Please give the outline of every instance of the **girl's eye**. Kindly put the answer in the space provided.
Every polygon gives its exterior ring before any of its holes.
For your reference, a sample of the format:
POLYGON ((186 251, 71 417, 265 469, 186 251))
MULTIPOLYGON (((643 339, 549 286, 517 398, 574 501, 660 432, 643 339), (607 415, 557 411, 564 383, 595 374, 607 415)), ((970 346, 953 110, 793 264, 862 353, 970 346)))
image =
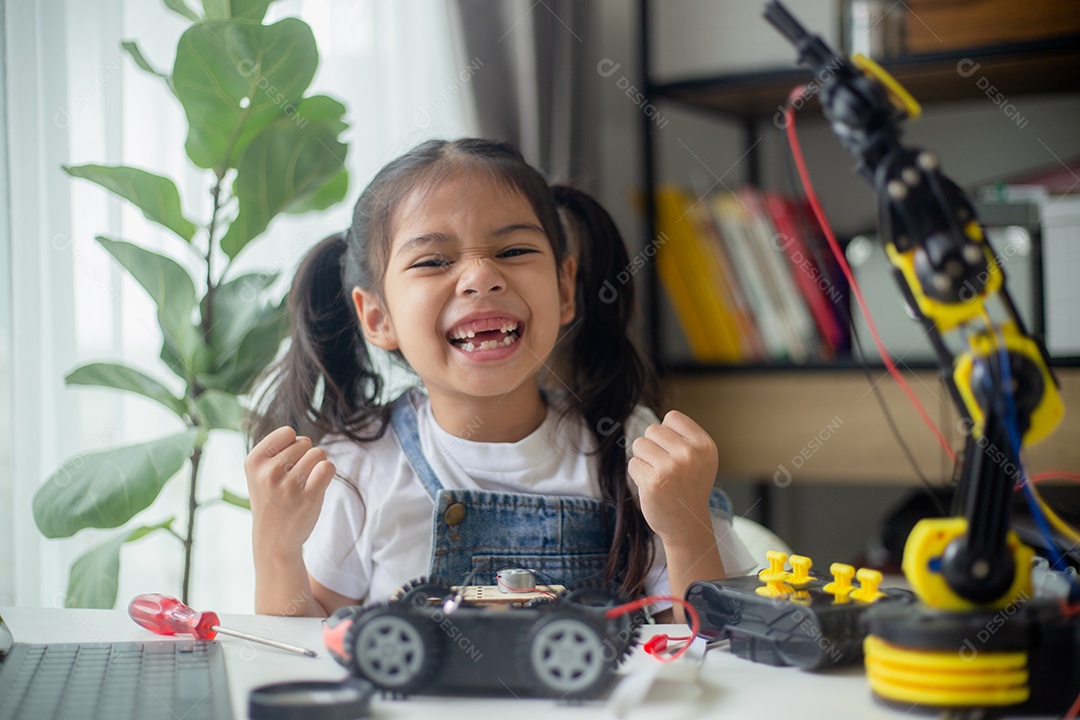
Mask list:
POLYGON ((434 258, 427 258, 416 262, 410 265, 408 269, 420 268, 443 267, 449 266, 449 261, 444 258, 438 257, 434 258))
POLYGON ((523 248, 511 248, 504 251, 499 254, 499 257, 509 258, 529 254, 536 253, 537 250, 530 248, 523 248))

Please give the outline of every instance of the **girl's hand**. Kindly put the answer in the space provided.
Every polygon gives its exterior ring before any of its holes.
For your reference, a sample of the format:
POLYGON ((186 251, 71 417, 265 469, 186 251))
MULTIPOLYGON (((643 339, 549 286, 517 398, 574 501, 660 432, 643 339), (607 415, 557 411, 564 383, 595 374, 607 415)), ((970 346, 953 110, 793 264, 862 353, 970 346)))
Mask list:
POLYGON ((298 437, 292 427, 282 427, 273 431, 255 446, 247 457, 244 464, 253 516, 253 539, 256 552, 262 549, 274 553, 289 553, 298 552, 313 530, 320 513, 325 492, 336 471, 323 449, 313 446, 309 437, 298 437))
POLYGON ((649 525, 665 544, 701 535, 705 528, 711 537, 712 529, 708 505, 709 495, 715 480, 718 464, 717 450, 714 441, 699 425, 681 412, 672 411, 666 414, 661 424, 650 425, 643 436, 635 440, 632 446, 633 456, 628 463, 628 473, 637 486, 641 509, 649 525))

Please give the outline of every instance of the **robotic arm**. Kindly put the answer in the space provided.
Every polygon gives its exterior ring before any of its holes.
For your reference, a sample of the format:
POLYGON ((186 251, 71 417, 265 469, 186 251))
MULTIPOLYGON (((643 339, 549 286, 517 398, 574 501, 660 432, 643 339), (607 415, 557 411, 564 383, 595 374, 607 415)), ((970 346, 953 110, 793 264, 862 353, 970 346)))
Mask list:
POLYGON ((967 438, 955 512, 963 517, 923 522, 908 541, 903 569, 919 597, 929 605, 949 609, 1006 606, 1027 590, 1031 553, 1009 531, 1011 490, 1021 478, 1019 450, 1051 433, 1064 415, 1056 380, 1049 369, 1045 349, 1026 330, 1005 285, 1003 271, 963 190, 941 173, 936 156, 924 150, 905 147, 900 140, 902 120, 917 117, 921 109, 912 97, 876 63, 860 55, 849 59, 834 53, 818 36, 810 35, 778 1, 767 4, 764 16, 799 50, 799 62, 815 72, 823 112, 845 148, 857 159, 857 171, 874 187, 878 202, 880 232, 902 294, 934 346, 944 383, 970 432, 967 438))
POLYGON ((1033 552, 1010 530, 1011 492, 1023 480, 1020 450, 1051 433, 1064 415, 1057 382, 1049 369, 1045 349, 1026 329, 1006 288, 1002 269, 964 192, 941 173, 935 155, 900 143, 900 122, 920 114, 918 103, 887 73, 868 58, 838 56, 819 37, 811 35, 775 0, 766 5, 765 17, 798 48, 800 63, 814 70, 823 112, 846 149, 857 159, 857 171, 872 185, 878 199, 879 229, 902 294, 933 344, 943 380, 969 432, 966 441, 954 517, 920 521, 905 545, 903 569, 920 603, 880 603, 866 611, 865 666, 872 691, 887 702, 948 708, 1006 708, 1026 714, 1060 713, 1072 702, 1072 714, 1080 707, 1080 607, 1057 599, 1033 597, 1031 582, 1033 552))

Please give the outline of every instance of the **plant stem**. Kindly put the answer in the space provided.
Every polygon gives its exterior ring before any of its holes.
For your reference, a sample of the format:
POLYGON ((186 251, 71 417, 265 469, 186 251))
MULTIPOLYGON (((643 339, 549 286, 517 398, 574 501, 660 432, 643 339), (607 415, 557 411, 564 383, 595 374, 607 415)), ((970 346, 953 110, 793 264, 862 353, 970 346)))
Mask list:
POLYGON ((211 342, 211 333, 213 326, 213 296, 214 286, 212 268, 212 263, 218 212, 220 208, 220 198, 223 176, 219 176, 211 190, 213 201, 212 211, 208 229, 208 239, 205 259, 206 263, 206 293, 202 317, 202 329, 204 342, 209 346, 211 342))
POLYGON ((186 533, 183 543, 184 547, 184 564, 181 602, 187 604, 188 602, 192 557, 195 515, 198 508, 198 504, 196 496, 196 483, 203 445, 197 443, 191 458, 191 476, 189 492, 188 513, 188 519, 186 533))

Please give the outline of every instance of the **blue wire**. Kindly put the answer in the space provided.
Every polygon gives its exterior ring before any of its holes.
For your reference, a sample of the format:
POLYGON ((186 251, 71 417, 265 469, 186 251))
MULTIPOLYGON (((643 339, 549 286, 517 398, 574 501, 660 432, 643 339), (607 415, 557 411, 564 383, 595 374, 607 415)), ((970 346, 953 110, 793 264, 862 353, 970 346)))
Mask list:
MULTIPOLYGON (((1020 460, 1021 441, 1011 381, 1011 371, 1007 348, 1006 349, 1003 337, 999 347, 999 363, 1001 368, 1002 396, 1005 404, 1004 423, 1007 435, 1016 460, 1020 482, 1036 525, 1043 538, 1052 561, 1051 570, 1055 567, 1065 567, 1064 559, 1059 552, 1047 520, 1026 477, 1026 473, 1020 460)), ((1074 593, 1079 589, 1072 581, 1074 593)))

